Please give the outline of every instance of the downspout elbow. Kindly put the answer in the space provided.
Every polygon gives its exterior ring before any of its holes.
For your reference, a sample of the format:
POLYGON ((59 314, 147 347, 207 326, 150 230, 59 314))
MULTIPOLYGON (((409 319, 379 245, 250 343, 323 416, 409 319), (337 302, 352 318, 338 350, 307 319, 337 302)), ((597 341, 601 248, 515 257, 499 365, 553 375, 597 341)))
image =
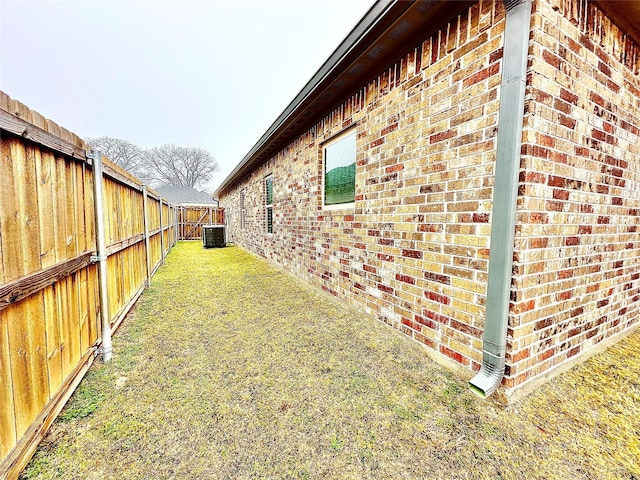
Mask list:
POLYGON ((469 384, 472 392, 484 399, 490 396, 500 385, 505 372, 506 363, 504 354, 500 355, 494 355, 484 349, 482 367, 475 377, 470 380, 469 384))

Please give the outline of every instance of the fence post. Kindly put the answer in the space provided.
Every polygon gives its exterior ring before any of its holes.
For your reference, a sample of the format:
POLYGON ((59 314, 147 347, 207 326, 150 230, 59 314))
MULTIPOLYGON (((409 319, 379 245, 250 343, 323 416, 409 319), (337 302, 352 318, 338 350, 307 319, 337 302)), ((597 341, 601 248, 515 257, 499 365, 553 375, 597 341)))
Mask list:
POLYGON ((100 352, 102 353, 102 360, 106 363, 110 361, 112 356, 112 344, 108 297, 107 264, 104 224, 104 204, 102 182, 103 178, 102 171, 102 154, 97 150, 90 150, 88 157, 92 159, 93 167, 94 193, 94 208, 96 227, 96 257, 91 258, 98 263, 99 285, 100 310, 102 341, 100 352))
POLYGON ((164 246, 164 239, 163 216, 163 201, 161 195, 159 198, 159 208, 160 230, 160 234, 161 256, 161 263, 164 264, 164 260, 166 254, 164 246))
POLYGON ((148 288, 151 284, 151 258, 149 235, 148 200, 148 189, 146 185, 143 185, 143 208, 144 228, 145 250, 146 263, 147 275, 146 285, 148 288))
POLYGON ((169 246, 168 250, 173 247, 174 243, 173 242, 173 205, 168 202, 167 201, 168 209, 168 214, 167 223, 168 233, 167 237, 169 246))
POLYGON ((175 207, 172 203, 170 206, 170 212, 169 219, 168 221, 171 228, 170 231, 170 241, 172 248, 175 244, 175 207))
POLYGON ((172 228, 173 216, 173 209, 172 205, 168 202, 167 203, 168 208, 167 229, 168 229, 167 240, 169 245, 168 250, 173 246, 172 228))
POLYGON ((178 243, 179 237, 179 228, 178 219, 179 211, 179 207, 175 206, 174 209, 174 244, 178 243))
POLYGON ((169 204, 169 217, 168 221, 169 231, 169 241, 171 245, 172 248, 175 243, 174 240, 175 227, 174 229, 174 208, 172 204, 169 204))

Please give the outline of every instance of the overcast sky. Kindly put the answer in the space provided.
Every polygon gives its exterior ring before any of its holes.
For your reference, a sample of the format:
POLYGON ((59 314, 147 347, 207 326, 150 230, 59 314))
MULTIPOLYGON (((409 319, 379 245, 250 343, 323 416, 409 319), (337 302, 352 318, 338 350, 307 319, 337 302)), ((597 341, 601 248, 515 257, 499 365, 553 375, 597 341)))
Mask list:
POLYGON ((210 193, 230 172, 258 140, 373 4, 373 0, 196 0, 188 1, 112 0, 56 1, 0 0, 0 90, 81 137, 106 136, 125 139, 143 148, 169 143, 206 149, 214 155, 222 168, 207 189, 210 193))

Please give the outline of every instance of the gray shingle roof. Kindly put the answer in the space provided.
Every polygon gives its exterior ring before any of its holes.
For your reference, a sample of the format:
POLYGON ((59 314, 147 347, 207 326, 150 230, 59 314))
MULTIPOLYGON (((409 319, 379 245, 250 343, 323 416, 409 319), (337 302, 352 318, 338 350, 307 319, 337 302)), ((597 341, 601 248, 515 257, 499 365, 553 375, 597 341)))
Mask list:
POLYGON ((153 189, 164 198, 173 203, 184 204, 195 204, 216 205, 216 202, 214 202, 211 195, 201 191, 199 191, 191 187, 170 185, 160 187, 153 189))

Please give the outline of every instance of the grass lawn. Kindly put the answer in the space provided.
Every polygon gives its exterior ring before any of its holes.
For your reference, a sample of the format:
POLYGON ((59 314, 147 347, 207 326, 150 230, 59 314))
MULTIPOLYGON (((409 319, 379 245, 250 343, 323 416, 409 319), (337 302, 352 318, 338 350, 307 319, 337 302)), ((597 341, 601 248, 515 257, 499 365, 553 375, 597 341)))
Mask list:
POLYGON ((109 365, 95 364, 20 478, 127 479, 622 479, 640 479, 640 331, 556 379, 513 406, 503 408, 473 396, 464 381, 430 360, 421 346, 383 324, 352 309, 236 247, 204 251, 199 242, 178 244, 115 336, 113 361, 109 365))

